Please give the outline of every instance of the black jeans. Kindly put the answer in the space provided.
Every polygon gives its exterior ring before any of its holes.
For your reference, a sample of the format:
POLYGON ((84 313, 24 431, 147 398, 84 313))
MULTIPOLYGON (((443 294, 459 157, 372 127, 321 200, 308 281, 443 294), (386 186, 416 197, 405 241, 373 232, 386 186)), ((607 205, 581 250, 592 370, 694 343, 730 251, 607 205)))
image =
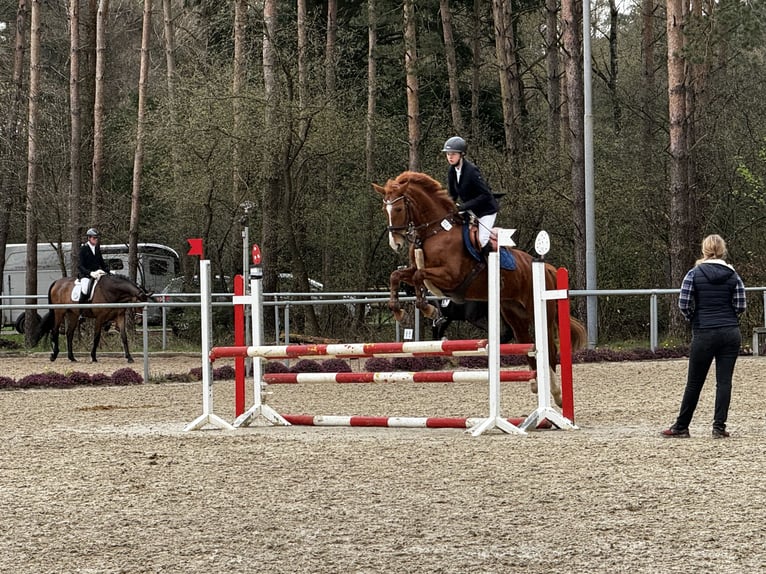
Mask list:
POLYGON ((716 366, 716 392, 713 423, 713 428, 725 430, 731 396, 732 376, 741 345, 741 334, 738 326, 724 328, 696 330, 693 334, 690 351, 687 382, 675 428, 682 430, 687 429, 691 421, 712 362, 715 358, 716 366))

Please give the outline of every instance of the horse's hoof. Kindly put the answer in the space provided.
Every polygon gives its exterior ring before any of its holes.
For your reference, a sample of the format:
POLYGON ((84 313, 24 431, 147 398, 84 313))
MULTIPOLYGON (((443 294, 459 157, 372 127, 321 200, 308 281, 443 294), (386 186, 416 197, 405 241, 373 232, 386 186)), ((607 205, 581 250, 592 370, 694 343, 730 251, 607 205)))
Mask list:
POLYGON ((531 381, 530 379, 530 388, 532 393, 537 394, 538 390, 538 384, 536 379, 532 379, 531 381))
POLYGON ((127 360, 128 363, 134 363, 134 359, 132 357, 128 357, 127 360))
POLYGON ((51 355, 50 357, 50 361, 53 362, 57 359, 56 355, 51 355))
POLYGON ((404 317, 404 311, 400 309, 401 310, 394 311, 393 313, 394 317, 397 322, 401 322, 404 317))

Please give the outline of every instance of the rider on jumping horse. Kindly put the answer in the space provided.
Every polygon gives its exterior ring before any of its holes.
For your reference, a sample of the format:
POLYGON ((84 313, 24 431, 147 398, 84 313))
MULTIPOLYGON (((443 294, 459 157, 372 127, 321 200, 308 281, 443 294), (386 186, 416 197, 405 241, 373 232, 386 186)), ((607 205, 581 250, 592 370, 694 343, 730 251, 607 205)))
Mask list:
POLYGON ((478 230, 481 253, 485 260, 491 250, 490 236, 499 209, 497 201, 476 165, 465 159, 467 144, 463 138, 455 136, 448 139, 445 143, 442 150, 446 155, 447 160, 450 165, 447 178, 449 194, 456 203, 460 212, 471 211, 478 219, 478 230))
POLYGON ((99 232, 94 228, 89 228, 86 233, 87 240, 80 248, 78 263, 78 277, 80 281, 81 291, 81 302, 87 302, 90 296, 91 279, 95 280, 102 275, 109 273, 109 269, 102 255, 99 242, 99 232))

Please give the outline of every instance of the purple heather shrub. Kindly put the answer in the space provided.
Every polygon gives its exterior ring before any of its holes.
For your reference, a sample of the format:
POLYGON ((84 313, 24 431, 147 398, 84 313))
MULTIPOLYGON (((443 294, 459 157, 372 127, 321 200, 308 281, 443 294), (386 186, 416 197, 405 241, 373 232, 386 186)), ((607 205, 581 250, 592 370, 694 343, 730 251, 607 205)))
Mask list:
POLYGON ((110 385, 112 384, 112 377, 104 373, 97 373, 92 375, 91 376, 91 385, 101 386, 110 385))
POLYGON ((323 372, 333 373, 344 372, 352 372, 351 368, 345 360, 335 358, 326 360, 321 363, 321 367, 323 372))
POLYGON ((263 373, 287 373, 291 371, 283 362, 279 361, 269 361, 265 363, 263 369, 263 373))
POLYGON ((419 362, 421 366, 422 370, 426 370, 435 371, 444 369, 449 363, 449 358, 445 356, 428 356, 426 357, 421 357, 419 362))
POLYGON ((391 360, 384 357, 373 357, 366 360, 364 364, 364 367, 367 372, 390 372, 394 370, 391 360))
POLYGON ((460 368, 465 368, 488 369, 488 360, 486 356, 461 356, 458 360, 458 364, 460 368))
POLYGON ((306 359, 302 359, 297 362, 291 369, 290 367, 290 372, 295 373, 322 373, 322 366, 318 361, 314 360, 306 359))
POLYGON ((124 368, 116 371, 111 375, 112 384, 117 385, 124 385, 143 384, 143 377, 138 373, 132 369, 128 368, 124 368))
POLYGON ((8 377, 0 376, 0 389, 7 389, 14 388, 18 385, 16 385, 16 381, 13 379, 8 377))
POLYGON ((235 377, 235 370, 233 366, 229 365, 225 365, 218 368, 213 369, 213 380, 233 380, 235 377))
POLYGON ((189 371, 190 375, 197 381, 201 381, 203 377, 202 376, 202 368, 200 367, 195 367, 189 371))
POLYGON ((92 377, 89 373, 78 371, 74 371, 70 373, 69 372, 68 377, 72 385, 81 385, 90 384, 92 381, 92 377))
POLYGON ((440 370, 446 362, 443 357, 428 357, 397 357, 392 359, 392 363, 394 370, 398 371, 419 372, 429 370, 440 370))
POLYGON ((505 367, 516 366, 523 366, 527 365, 527 357, 524 355, 504 355, 500 357, 500 362, 501 366, 505 367))
POLYGON ((16 383, 16 388, 33 388, 56 387, 70 386, 69 380, 65 375, 57 373, 42 373, 40 374, 31 374, 19 379, 16 383))

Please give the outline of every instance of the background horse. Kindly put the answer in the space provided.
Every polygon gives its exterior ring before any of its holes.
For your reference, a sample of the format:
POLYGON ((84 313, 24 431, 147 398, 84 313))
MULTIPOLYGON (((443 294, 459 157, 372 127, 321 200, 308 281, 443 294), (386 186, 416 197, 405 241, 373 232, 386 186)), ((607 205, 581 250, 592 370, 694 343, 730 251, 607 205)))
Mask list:
MULTIPOLYGON (((75 278, 63 278, 57 280, 49 287, 48 298, 49 304, 67 304, 68 308, 51 309, 41 321, 33 338, 34 346, 46 335, 50 334, 52 345, 51 361, 55 361, 59 352, 59 329, 62 323, 66 319, 67 354, 70 361, 75 361, 72 342, 79 316, 95 319, 93 346, 91 350, 91 360, 97 363, 96 352, 104 325, 113 321, 119 331, 125 357, 129 363, 134 362, 128 347, 126 324, 126 308, 83 308, 80 303, 72 301, 71 294, 75 284, 75 278)), ((127 303, 146 302, 151 295, 127 278, 119 275, 106 275, 100 278, 93 289, 93 294, 89 303, 95 304, 108 303, 127 303)))
MULTIPOLYGON (((372 183, 373 188, 383 196, 383 207, 388 220, 389 244, 395 252, 404 247, 409 249, 410 266, 393 272, 390 277, 390 294, 389 307, 399 321, 404 315, 397 294, 400 281, 415 286, 416 305, 426 316, 433 318, 437 311, 426 299, 426 291, 461 302, 465 300, 486 301, 488 297, 488 273, 485 265, 473 258, 463 244, 463 221, 447 191, 434 179, 423 173, 407 171, 382 186, 372 183)), ((510 249, 516 261, 516 270, 501 270, 500 314, 503 320, 511 326, 517 343, 530 343, 534 340, 529 329, 534 326, 534 311, 532 277, 532 255, 517 249, 510 249)), ((557 328, 557 306, 555 300, 546 301, 547 309, 547 324, 551 378, 551 392, 557 404, 561 406, 560 382, 555 372, 558 350, 556 342, 557 328)), ((582 348, 586 339, 586 332, 581 322, 571 318, 572 349, 582 348)), ((555 289, 556 268, 546 263, 546 289, 555 289)), ((537 369, 534 358, 528 357, 530 368, 537 369)), ((536 380, 531 387, 536 393, 536 380)))
MULTIPOLYGON (((444 337, 447 329, 453 321, 464 321, 469 323, 482 331, 488 331, 488 303, 485 301, 466 301, 463 303, 457 303, 449 299, 444 299, 439 307, 439 317, 433 321, 432 334, 434 340, 439 340, 444 337)), ((510 326, 503 321, 501 326, 500 343, 510 343, 513 339, 513 332, 510 326)))

